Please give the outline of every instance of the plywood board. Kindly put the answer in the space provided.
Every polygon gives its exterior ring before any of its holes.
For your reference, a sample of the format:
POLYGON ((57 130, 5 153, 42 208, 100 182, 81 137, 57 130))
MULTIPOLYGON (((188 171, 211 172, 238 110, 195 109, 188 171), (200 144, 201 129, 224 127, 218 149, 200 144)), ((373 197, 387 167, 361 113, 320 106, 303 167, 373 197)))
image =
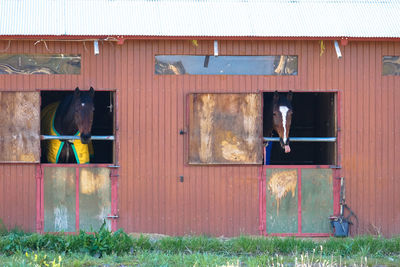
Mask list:
POLYGON ((0 92, 0 108, 1 112, 0 117, 0 162, 40 162, 40 97, 39 93, 33 92, 0 92))
POLYGON ((261 98, 261 94, 190 94, 189 99, 189 164, 262 164, 262 141, 261 98))

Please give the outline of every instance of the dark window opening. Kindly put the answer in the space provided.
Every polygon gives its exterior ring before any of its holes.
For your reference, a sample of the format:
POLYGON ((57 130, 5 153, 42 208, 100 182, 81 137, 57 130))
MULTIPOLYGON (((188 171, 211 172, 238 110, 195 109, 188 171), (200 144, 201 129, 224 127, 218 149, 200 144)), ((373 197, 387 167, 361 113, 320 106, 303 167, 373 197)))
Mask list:
MULTIPOLYGON (((110 91, 96 91, 95 88, 94 101, 94 105, 95 109, 93 119, 92 131, 91 132, 92 136, 113 136, 114 134, 115 107, 114 102, 114 93, 110 91)), ((110 140, 92 140, 93 148, 94 152, 93 157, 91 157, 90 163, 114 163, 114 141, 110 140)), ((49 104, 60 101, 69 94, 73 93, 73 91, 41 91, 41 110, 49 104)), ((46 163, 47 161, 43 147, 45 140, 41 140, 42 147, 41 162, 46 163)))
POLYGON ((203 56, 181 55, 159 55, 155 57, 155 74, 160 75, 181 75, 185 74, 194 75, 297 75, 298 71, 298 56, 294 55, 260 56, 213 56, 207 55, 203 56))
MULTIPOLYGON (((336 93, 293 93, 292 107, 293 111, 292 121, 289 138, 298 137, 336 137, 336 93)), ((336 162, 337 147, 336 142, 298 142, 290 141, 291 153, 285 153, 278 142, 268 142, 272 144, 270 156, 270 165, 334 165, 336 162)), ((273 92, 263 93, 264 103, 264 123, 266 122, 267 108, 272 102, 273 92)), ((279 136, 273 131, 273 138, 279 136)), ((264 137, 268 137, 264 129, 264 137)))

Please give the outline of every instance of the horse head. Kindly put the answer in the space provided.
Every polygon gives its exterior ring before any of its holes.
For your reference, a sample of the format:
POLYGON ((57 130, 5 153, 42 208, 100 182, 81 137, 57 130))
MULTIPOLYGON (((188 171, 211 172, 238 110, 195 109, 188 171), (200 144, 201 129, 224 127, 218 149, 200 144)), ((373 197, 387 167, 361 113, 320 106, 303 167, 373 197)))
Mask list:
POLYGON ((74 121, 80 133, 81 139, 82 144, 88 144, 91 138, 91 130, 93 121, 94 107, 94 90, 91 86, 89 91, 80 91, 78 87, 75 90, 73 97, 72 104, 74 111, 74 121))
POLYGON ((286 97, 282 96, 276 91, 273 98, 273 109, 272 107, 273 113, 273 128, 278 134, 280 138, 281 147, 285 150, 285 154, 290 152, 289 139, 289 133, 291 125, 292 115, 293 113, 291 104, 292 98, 292 93, 290 90, 286 97))

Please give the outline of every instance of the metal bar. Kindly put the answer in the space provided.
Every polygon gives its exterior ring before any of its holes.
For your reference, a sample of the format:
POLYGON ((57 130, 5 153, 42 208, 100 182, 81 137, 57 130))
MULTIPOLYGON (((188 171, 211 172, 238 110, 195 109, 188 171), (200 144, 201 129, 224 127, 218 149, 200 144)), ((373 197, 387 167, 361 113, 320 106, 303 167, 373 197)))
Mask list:
MULTIPOLYGON (((80 139, 80 136, 75 136, 63 135, 59 136, 49 135, 41 135, 40 138, 42 140, 51 140, 55 139, 66 140, 75 140, 80 139)), ((111 136, 92 136, 91 139, 94 140, 115 140, 115 138, 112 134, 111 136)))
MULTIPOLYGON (((336 142, 337 138, 335 137, 291 137, 290 140, 290 142, 336 142)), ((277 142, 281 139, 278 137, 263 137, 263 141, 270 141, 277 142)))
POLYGON ((75 221, 75 229, 76 233, 78 233, 80 229, 80 215, 79 204, 79 200, 80 194, 79 196, 80 190, 80 174, 79 167, 76 167, 75 170, 76 180, 75 178, 76 184, 76 189, 75 196, 76 200, 75 207, 76 216, 75 221))

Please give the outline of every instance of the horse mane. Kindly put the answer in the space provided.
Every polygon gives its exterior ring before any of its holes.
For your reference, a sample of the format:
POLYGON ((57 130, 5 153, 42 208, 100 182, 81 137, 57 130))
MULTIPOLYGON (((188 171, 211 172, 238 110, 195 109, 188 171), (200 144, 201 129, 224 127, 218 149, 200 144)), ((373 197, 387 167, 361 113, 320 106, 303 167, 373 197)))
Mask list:
POLYGON ((73 98, 73 95, 67 95, 60 103, 57 109, 55 114, 54 125, 55 129, 62 135, 74 135, 77 131, 77 126, 72 123, 68 124, 67 126, 72 128, 65 128, 65 124, 61 121, 62 117, 65 121, 65 116, 72 116, 69 118, 72 122, 74 120, 73 116, 73 112, 70 111, 73 98))

